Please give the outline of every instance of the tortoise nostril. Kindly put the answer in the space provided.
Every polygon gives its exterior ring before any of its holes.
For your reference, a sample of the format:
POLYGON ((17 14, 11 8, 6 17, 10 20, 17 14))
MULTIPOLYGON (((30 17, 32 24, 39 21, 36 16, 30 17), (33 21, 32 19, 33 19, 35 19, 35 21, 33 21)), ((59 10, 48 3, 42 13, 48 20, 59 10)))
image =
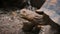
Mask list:
POLYGON ((25 13, 25 11, 22 12, 25 13))

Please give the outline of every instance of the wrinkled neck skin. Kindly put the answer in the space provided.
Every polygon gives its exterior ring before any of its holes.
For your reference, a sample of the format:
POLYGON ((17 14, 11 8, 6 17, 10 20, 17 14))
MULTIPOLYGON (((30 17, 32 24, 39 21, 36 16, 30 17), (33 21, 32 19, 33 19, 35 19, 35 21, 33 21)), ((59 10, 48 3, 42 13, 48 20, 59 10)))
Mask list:
POLYGON ((50 18, 49 23, 49 25, 54 28, 58 28, 56 29, 60 28, 60 25, 56 23, 52 20, 50 18))
POLYGON ((42 33, 47 34, 60 34, 60 25, 56 23, 51 19, 50 18, 48 15, 43 12, 39 12, 37 11, 36 13, 43 15, 43 22, 45 23, 41 23, 43 24, 39 26, 41 26, 41 30, 45 31, 42 33))
POLYGON ((41 28, 41 32, 40 30, 39 34, 60 34, 60 25, 59 25, 56 23, 52 21, 51 20, 49 25, 42 25, 41 28))

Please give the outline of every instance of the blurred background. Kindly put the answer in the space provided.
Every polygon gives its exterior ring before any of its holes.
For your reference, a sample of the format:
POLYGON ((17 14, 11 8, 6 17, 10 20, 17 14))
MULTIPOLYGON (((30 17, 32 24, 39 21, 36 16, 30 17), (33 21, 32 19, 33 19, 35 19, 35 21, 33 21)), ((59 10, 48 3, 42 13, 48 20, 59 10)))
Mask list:
POLYGON ((40 10, 43 11, 48 15, 49 15, 51 19, 60 25, 60 0, 46 0, 45 4, 42 6, 40 10))

